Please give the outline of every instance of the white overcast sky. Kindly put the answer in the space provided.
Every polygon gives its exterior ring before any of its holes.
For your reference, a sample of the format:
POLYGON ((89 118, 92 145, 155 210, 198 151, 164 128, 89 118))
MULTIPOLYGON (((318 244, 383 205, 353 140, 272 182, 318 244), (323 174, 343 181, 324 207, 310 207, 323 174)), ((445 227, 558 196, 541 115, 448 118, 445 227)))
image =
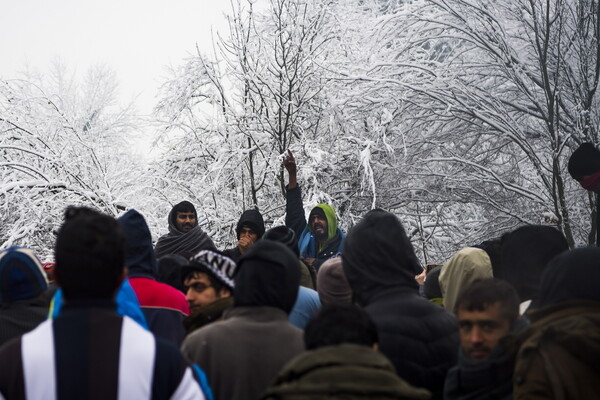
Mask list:
POLYGON ((195 52, 196 43, 205 52, 211 52, 211 30, 225 33, 226 23, 223 13, 230 11, 230 1, 224 0, 3 0, 0 12, 0 77, 4 79, 15 78, 27 66, 43 73, 55 60, 59 60, 71 70, 83 73, 92 65, 105 64, 116 72, 121 91, 121 98, 124 102, 137 96, 136 104, 140 113, 149 113, 154 103, 154 97, 161 81, 166 75, 165 67, 171 65, 176 66, 188 55, 195 52))

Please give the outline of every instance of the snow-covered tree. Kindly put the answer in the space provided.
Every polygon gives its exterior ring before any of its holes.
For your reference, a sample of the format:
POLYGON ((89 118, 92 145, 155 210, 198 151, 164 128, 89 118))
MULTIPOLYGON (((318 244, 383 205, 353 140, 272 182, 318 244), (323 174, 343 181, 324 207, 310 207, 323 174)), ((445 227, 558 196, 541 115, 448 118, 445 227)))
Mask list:
POLYGON ((0 80, 0 176, 0 212, 3 222, 0 228, 0 248, 16 245, 32 247, 43 257, 50 257, 55 233, 62 220, 62 213, 67 205, 86 205, 113 215, 124 209, 135 196, 133 182, 140 184, 139 175, 142 170, 131 150, 133 146, 127 139, 135 131, 134 122, 127 109, 122 109, 115 104, 116 81, 112 72, 104 67, 91 68, 80 84, 73 74, 60 65, 55 65, 48 76, 30 74, 22 79, 0 80))

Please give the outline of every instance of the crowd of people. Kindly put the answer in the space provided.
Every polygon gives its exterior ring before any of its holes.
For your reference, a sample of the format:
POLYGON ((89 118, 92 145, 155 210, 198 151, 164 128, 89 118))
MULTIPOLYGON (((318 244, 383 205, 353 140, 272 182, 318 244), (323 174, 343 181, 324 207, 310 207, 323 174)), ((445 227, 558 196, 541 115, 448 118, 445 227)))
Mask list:
POLYGON ((339 227, 335 211, 328 203, 314 206, 306 219, 294 156, 289 151, 283 163, 288 173, 285 225, 267 228, 258 209, 244 210, 236 226, 237 246, 220 251, 199 225, 195 206, 186 200, 175 205, 168 215, 169 232, 153 245, 151 232, 142 214, 132 209, 115 218, 86 207, 68 207, 54 247, 54 262, 44 266, 30 249, 13 247, 0 251, 0 399, 214 399, 219 400, 302 399, 592 399, 600 392, 600 270, 600 247, 570 249, 563 234, 553 226, 525 225, 494 239, 464 247, 441 265, 423 268, 399 218, 379 208, 370 211, 345 234, 339 227))

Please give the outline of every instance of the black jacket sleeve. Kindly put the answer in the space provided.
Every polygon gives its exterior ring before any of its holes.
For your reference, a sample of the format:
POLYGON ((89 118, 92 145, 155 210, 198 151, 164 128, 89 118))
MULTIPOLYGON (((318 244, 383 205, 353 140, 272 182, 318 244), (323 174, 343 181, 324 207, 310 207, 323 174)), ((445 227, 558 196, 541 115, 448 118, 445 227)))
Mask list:
POLYGON ((299 185, 292 189, 286 189, 286 214, 285 225, 295 231, 297 240, 299 240, 300 236, 307 224, 301 196, 301 190, 299 185))

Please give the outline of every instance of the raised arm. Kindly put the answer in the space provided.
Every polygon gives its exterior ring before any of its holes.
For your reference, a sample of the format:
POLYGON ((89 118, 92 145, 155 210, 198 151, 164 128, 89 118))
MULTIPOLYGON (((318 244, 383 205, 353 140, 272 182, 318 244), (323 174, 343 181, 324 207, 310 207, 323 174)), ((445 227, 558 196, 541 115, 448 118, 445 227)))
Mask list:
POLYGON ((295 158, 289 149, 287 154, 283 161, 283 165, 288 172, 289 182, 286 188, 286 215, 285 224, 295 232, 297 240, 299 239, 302 232, 307 225, 302 201, 300 188, 297 182, 297 170, 295 158))

